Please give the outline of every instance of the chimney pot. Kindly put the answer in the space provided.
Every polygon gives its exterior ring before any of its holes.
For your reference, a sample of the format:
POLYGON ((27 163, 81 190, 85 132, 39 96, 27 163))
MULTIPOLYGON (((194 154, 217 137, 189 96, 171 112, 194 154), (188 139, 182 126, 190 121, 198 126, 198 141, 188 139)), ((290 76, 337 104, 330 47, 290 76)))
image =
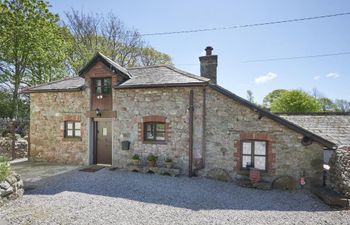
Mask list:
POLYGON ((200 65, 200 72, 201 76, 206 78, 210 79, 209 83, 217 84, 217 74, 218 56, 216 55, 212 55, 212 50, 214 49, 210 46, 209 46, 205 48, 206 54, 205 56, 201 56, 199 57, 200 65))
POLYGON ((208 46, 205 48, 206 54, 206 56, 208 56, 212 55, 212 50, 214 49, 210 46, 208 46))

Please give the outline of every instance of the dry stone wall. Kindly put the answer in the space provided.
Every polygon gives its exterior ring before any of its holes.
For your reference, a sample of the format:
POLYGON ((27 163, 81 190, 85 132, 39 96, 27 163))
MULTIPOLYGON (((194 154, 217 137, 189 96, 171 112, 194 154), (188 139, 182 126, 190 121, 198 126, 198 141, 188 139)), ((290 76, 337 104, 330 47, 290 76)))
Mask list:
POLYGON ((14 200, 18 198, 23 196, 24 191, 23 186, 23 182, 21 178, 17 173, 13 172, 4 180, 5 181, 0 182, 0 207, 7 202, 11 200, 14 200))
POLYGON ((329 186, 334 190, 345 195, 346 197, 350 198, 350 146, 341 146, 334 152, 330 160, 329 165, 330 163, 329 180, 329 186))

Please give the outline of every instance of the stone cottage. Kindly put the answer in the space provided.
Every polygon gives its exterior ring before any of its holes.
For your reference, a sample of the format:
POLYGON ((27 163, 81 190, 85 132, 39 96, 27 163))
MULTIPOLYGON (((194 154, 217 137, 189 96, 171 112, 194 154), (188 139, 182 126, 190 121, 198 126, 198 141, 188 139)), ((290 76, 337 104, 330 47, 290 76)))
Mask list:
POLYGON ((304 173, 308 182, 321 183, 324 149, 334 149, 337 145, 330 140, 269 112, 217 85, 217 55, 212 55, 213 48, 207 47, 205 56, 199 57, 200 65, 200 77, 171 66, 165 65, 131 68, 125 69, 99 52, 81 69, 78 76, 41 85, 27 89, 31 99, 30 122, 30 159, 77 164, 108 164, 125 169, 134 154, 139 154, 143 160, 151 153, 158 156, 158 165, 162 166, 165 158, 171 158, 176 168, 180 168, 182 174, 192 175, 194 173, 205 176, 216 170, 225 171, 232 179, 247 175, 247 168, 253 167, 261 171, 263 178, 271 180, 280 176, 288 175, 298 179, 304 173), (129 146, 121 148, 126 142, 129 146))

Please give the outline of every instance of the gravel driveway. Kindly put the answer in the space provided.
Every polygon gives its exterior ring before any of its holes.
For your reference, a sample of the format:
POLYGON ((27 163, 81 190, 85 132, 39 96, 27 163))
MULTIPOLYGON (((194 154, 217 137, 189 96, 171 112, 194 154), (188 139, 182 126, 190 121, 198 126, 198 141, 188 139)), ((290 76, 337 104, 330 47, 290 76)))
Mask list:
POLYGON ((258 224, 350 224, 350 211, 337 211, 333 210, 305 191, 288 192, 275 190, 267 191, 243 188, 231 183, 220 182, 203 178, 173 177, 134 173, 121 171, 112 171, 104 169, 93 173, 81 172, 76 170, 42 180, 36 189, 27 191, 23 198, 8 204, 0 209, 0 218, 4 218, 12 224, 144 224, 258 224))

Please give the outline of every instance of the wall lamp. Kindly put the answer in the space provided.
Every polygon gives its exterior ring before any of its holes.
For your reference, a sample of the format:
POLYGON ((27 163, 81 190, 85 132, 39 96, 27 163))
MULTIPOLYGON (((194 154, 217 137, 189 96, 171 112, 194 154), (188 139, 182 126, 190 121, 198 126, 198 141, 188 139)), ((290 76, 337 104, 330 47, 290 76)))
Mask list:
POLYGON ((99 117, 101 117, 101 113, 102 114, 99 108, 96 108, 95 113, 96 111, 96 116, 99 117))

